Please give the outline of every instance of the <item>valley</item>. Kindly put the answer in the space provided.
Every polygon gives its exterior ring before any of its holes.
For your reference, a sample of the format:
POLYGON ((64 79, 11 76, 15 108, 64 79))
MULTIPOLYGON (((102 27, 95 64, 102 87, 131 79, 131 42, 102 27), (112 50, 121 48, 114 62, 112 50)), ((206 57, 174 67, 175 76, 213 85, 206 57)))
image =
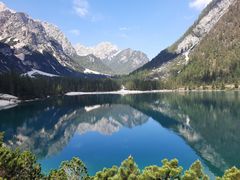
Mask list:
POLYGON ((26 2, 3 0, 0 4, 0 179, 47 180, 105 180, 110 179, 131 180, 167 180, 171 179, 188 180, 240 180, 239 138, 240 76, 240 0, 189 0, 185 1, 173 0, 165 1, 153 0, 146 2, 122 0, 118 1, 97 0, 41 1, 30 0, 26 2))

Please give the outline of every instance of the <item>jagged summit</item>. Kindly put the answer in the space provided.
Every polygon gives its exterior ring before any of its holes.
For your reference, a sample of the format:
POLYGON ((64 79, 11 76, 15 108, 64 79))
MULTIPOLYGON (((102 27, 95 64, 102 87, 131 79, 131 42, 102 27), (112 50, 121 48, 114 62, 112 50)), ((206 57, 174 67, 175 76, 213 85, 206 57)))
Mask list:
POLYGON ((128 74, 140 67, 146 63, 149 62, 147 55, 140 51, 137 51, 130 48, 125 49, 121 50, 115 45, 109 42, 103 42, 91 47, 87 47, 83 45, 79 44, 75 46, 77 53, 80 56, 86 56, 93 55, 98 58, 111 69, 112 69, 114 75, 115 74, 128 74))
POLYGON ((58 43, 62 45, 63 50, 67 55, 72 56, 76 54, 76 50, 75 49, 71 43, 64 34, 56 25, 46 22, 42 22, 43 27, 44 25, 45 30, 49 37, 50 37, 58 41, 58 43))
MULTIPOLYGON (((54 33, 48 33, 50 30, 44 27, 43 22, 33 19, 24 13, 12 11, 5 5, 1 2, 0 21, 0 42, 6 45, 1 45, 5 50, 1 49, 1 61, 4 71, 14 71, 17 69, 19 73, 26 73, 26 70, 39 70, 48 73, 59 75, 70 75, 75 74, 76 71, 83 72, 84 68, 79 65, 72 60, 65 51, 66 48, 58 36, 54 37, 54 33), (6 52, 10 52, 13 59, 17 58, 21 61, 16 61, 16 65, 12 62, 11 68, 8 64, 10 63, 4 61, 9 61, 6 52), (13 70, 12 67, 16 67, 13 70)), ((59 29, 51 32, 59 32, 58 35, 61 34, 59 29)))
MULTIPOLYGON (((55 25, 48 22, 44 22, 40 20, 36 20, 24 13, 20 12, 16 12, 8 8, 4 3, 0 2, 0 42, 9 46, 10 49, 6 49, 7 47, 3 45, 4 49, 0 50, 5 57, 11 51, 13 59, 17 58, 21 64, 21 68, 20 65, 16 65, 16 69, 24 72, 21 73, 26 73, 25 70, 37 70, 56 75, 71 74, 76 71, 81 73, 88 72, 97 72, 97 74, 127 74, 133 71, 149 61, 142 52, 131 50, 127 50, 128 54, 122 52, 126 52, 126 50, 121 50, 115 45, 109 42, 102 42, 92 47, 88 47, 78 44, 74 47, 61 30, 55 25), (26 68, 22 68, 22 67, 26 66, 26 68)), ((5 62, 7 58, 3 59, 4 63, 2 64, 4 71, 13 70, 13 66, 9 67, 7 62, 5 62)))
POLYGON ((0 1, 0 11, 6 11, 7 10, 13 13, 15 13, 15 11, 7 7, 4 3, 0 1))
POLYGON ((75 48, 79 56, 85 56, 91 54, 101 59, 105 59, 111 56, 120 50, 119 49, 116 45, 114 45, 109 42, 101 42, 95 46, 89 47, 87 47, 81 44, 80 43, 76 44, 75 48))

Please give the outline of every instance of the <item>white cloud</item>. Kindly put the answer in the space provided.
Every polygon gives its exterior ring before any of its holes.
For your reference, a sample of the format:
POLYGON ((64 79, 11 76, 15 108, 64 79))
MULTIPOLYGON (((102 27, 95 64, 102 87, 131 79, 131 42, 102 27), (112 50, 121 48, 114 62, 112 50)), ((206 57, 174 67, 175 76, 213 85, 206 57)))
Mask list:
POLYGON ((71 29, 73 30, 69 30, 69 33, 74 34, 72 35, 79 36, 80 35, 80 31, 77 29, 71 29))
POLYGON ((73 0, 73 8, 76 14, 80 16, 80 17, 84 17, 88 15, 89 11, 89 4, 87 0, 73 0))
POLYGON ((192 8, 194 8, 200 10, 206 7, 212 0, 191 0, 190 4, 188 5, 192 8))

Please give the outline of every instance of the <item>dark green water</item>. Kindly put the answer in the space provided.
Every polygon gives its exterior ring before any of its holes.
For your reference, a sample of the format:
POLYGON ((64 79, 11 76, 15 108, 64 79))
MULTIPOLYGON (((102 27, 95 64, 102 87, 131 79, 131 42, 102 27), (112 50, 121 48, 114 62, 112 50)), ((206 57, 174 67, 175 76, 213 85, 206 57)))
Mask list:
POLYGON ((178 158, 181 165, 185 168, 189 167, 194 160, 201 159, 207 173, 212 176, 217 175, 222 175, 223 171, 228 168, 234 166, 240 167, 240 94, 236 92, 226 92, 204 93, 187 93, 185 94, 173 93, 131 95, 124 96, 116 95, 95 95, 72 97, 65 97, 35 102, 26 103, 11 109, 0 111, 0 131, 5 131, 5 143, 14 148, 19 147, 20 149, 29 150, 35 153, 45 172, 58 167, 62 161, 70 159, 75 155, 84 161, 90 173, 93 174, 105 167, 110 167, 113 165, 120 165, 120 162, 130 155, 134 157, 140 168, 151 164, 161 165, 160 161, 164 158, 178 158))

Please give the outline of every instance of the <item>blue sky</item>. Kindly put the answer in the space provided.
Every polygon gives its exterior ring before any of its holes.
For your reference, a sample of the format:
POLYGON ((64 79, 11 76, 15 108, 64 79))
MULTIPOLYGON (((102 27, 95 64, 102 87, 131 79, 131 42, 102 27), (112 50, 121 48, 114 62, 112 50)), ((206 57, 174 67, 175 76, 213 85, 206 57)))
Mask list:
POLYGON ((211 0, 43 0, 39 1, 35 0, 2 0, 8 7, 17 11, 25 12, 35 19, 47 21, 56 25, 61 29, 73 44, 80 43, 87 46, 92 46, 103 41, 108 41, 123 49, 128 47, 145 52, 151 59, 158 54, 161 50, 170 45, 180 37, 197 18, 201 11, 211 0))

